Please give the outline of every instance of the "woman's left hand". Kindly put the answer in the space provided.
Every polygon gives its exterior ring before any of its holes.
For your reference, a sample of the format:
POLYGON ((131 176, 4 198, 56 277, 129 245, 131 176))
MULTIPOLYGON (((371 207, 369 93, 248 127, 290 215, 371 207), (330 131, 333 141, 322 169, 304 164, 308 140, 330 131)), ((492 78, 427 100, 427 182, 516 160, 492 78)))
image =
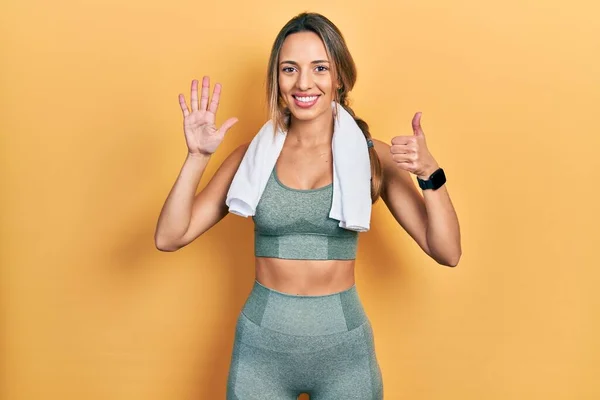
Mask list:
POLYGON ((416 175, 423 180, 427 180, 433 172, 440 167, 427 148, 425 136, 420 124, 421 112, 417 112, 413 118, 412 125, 414 134, 410 136, 397 136, 392 139, 390 151, 393 159, 398 167, 402 169, 410 172, 416 175))

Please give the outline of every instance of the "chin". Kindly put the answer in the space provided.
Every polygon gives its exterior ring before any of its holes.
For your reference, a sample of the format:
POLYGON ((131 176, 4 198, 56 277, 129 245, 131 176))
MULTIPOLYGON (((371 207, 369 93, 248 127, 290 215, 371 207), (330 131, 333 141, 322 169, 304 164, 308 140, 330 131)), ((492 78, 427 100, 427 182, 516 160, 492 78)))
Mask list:
MULTIPOLYGON (((315 119, 321 116, 332 109, 329 107, 323 107, 307 109, 304 109, 292 106, 293 107, 288 107, 292 115, 295 119, 303 121, 307 121, 315 119)), ((331 104, 330 100, 327 104, 331 104)))

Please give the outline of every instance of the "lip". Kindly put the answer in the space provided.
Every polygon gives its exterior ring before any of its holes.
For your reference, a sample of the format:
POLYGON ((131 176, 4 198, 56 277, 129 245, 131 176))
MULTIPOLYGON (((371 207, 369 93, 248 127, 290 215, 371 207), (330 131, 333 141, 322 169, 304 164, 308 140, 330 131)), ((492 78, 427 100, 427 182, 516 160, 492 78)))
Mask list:
POLYGON ((310 108, 316 104, 319 100, 320 96, 321 95, 315 94, 296 93, 292 95, 294 99, 294 104, 298 107, 303 108, 305 109, 310 108), (315 100, 309 103, 302 102, 297 99, 296 97, 313 97, 311 96, 316 96, 315 100))
POLYGON ((293 96, 304 97, 316 96, 320 96, 321 95, 317 93, 313 94, 304 92, 297 92, 292 94, 293 96))

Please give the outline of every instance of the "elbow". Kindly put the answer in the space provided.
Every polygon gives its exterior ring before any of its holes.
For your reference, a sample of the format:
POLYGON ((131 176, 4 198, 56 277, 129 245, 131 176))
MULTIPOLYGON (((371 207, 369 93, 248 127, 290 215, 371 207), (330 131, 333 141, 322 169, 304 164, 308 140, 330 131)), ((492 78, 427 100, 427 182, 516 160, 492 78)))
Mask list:
POLYGON ((455 256, 447 258, 448 259, 438 260, 439 265, 440 264, 449 267, 454 267, 458 266, 462 253, 460 252, 455 255, 455 256))
POLYGON ((441 263, 442 265, 453 268, 457 266, 458 266, 459 260, 460 259, 455 259, 457 260, 450 261, 443 263, 441 263))
POLYGON ((443 254, 429 253, 430 257, 434 259, 438 264, 449 267, 456 267, 459 263, 462 253, 463 252, 459 249, 449 254, 443 254))
POLYGON ((158 250, 162 252, 173 252, 177 250, 177 248, 171 247, 166 246, 156 245, 157 250, 158 250))
POLYGON ((172 242, 158 236, 155 236, 154 241, 154 242, 156 249, 162 252, 173 252, 177 250, 182 247, 177 245, 172 242))

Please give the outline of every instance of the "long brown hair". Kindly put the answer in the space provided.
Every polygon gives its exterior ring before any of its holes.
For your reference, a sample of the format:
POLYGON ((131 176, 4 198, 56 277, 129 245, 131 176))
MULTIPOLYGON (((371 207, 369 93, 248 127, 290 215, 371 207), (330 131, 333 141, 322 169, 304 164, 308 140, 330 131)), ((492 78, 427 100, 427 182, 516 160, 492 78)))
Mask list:
MULTIPOLYGON (((330 61, 333 65, 334 74, 333 78, 341 85, 334 95, 334 100, 344 107, 353 117, 367 139, 371 139, 368 123, 356 116, 349 104, 348 95, 356 81, 357 73, 355 64, 340 30, 328 18, 316 13, 301 13, 290 20, 280 31, 275 40, 271 51, 268 68, 266 89, 270 115, 276 130, 287 130, 286 121, 290 113, 283 103, 279 93, 278 78, 279 70, 278 65, 280 52, 286 37, 294 33, 308 31, 316 33, 323 42, 330 61)), ((371 195, 374 204, 381 195, 383 174, 381 163, 374 147, 370 147, 369 152, 372 178, 371 183, 371 195)))

